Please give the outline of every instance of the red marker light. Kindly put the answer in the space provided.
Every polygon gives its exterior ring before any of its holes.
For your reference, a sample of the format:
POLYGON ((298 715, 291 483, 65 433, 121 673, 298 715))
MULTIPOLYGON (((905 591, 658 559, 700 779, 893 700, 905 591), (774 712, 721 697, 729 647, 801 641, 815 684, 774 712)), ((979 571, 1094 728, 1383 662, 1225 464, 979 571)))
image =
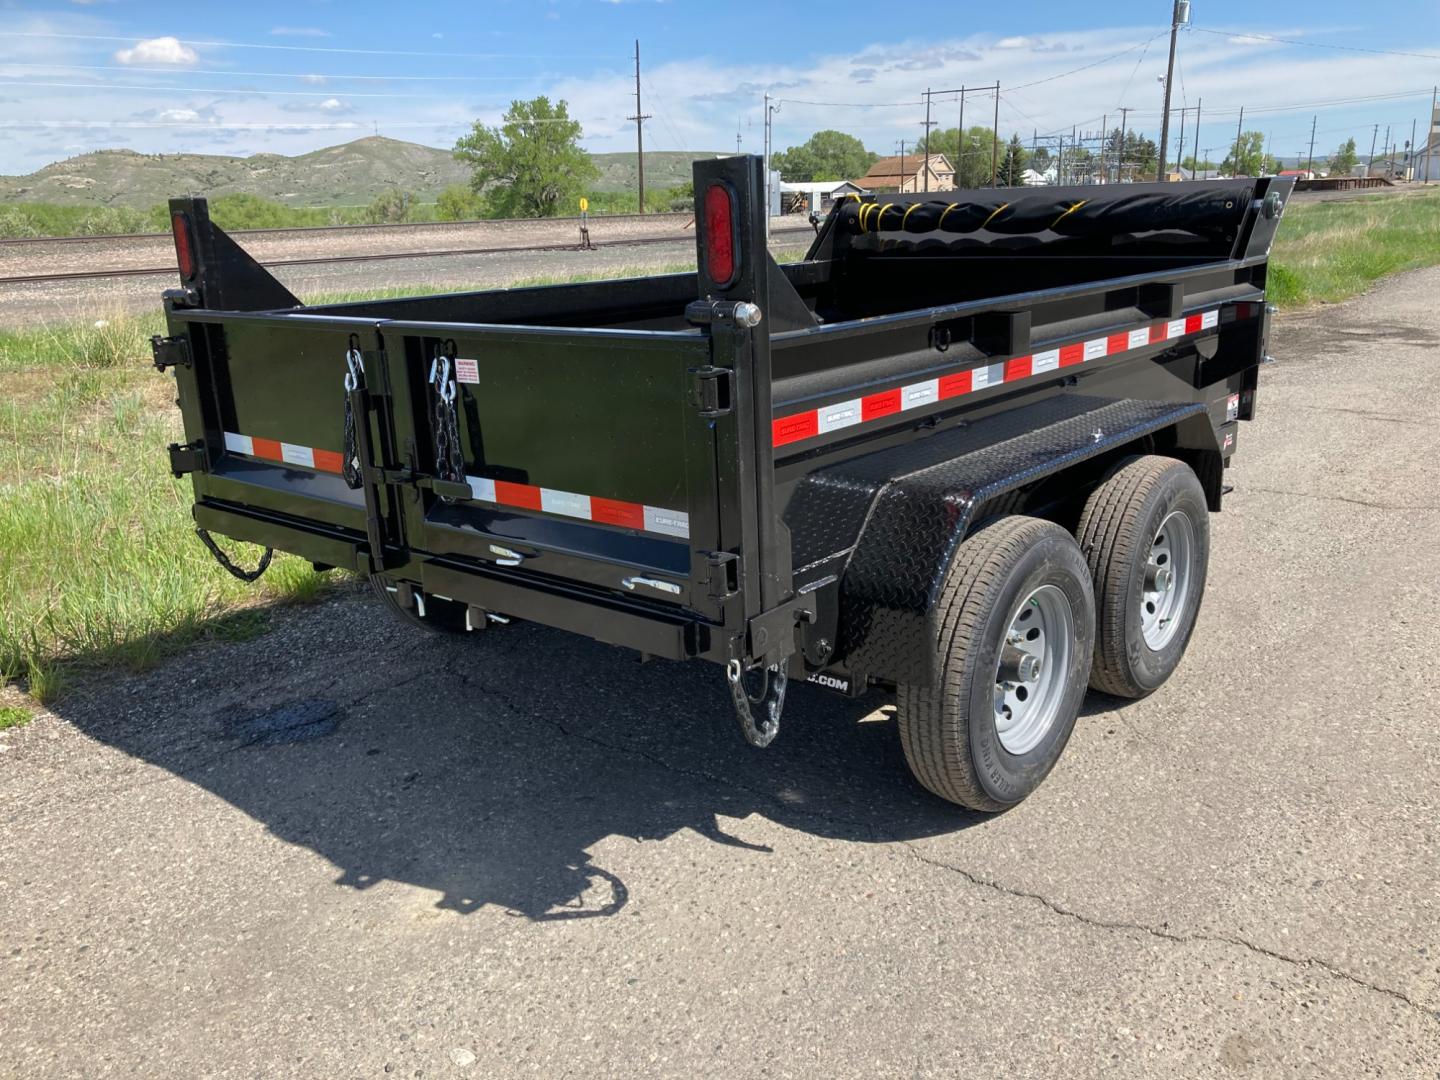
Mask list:
POLYGON ((727 185, 715 183, 706 190, 703 207, 704 211, 707 270, 708 277, 718 286, 724 288, 733 283, 737 271, 733 198, 727 185))
POLYGON ((187 281, 193 278, 195 273, 195 266, 188 218, 184 213, 172 213, 172 230, 177 257, 178 268, 182 279, 187 281))

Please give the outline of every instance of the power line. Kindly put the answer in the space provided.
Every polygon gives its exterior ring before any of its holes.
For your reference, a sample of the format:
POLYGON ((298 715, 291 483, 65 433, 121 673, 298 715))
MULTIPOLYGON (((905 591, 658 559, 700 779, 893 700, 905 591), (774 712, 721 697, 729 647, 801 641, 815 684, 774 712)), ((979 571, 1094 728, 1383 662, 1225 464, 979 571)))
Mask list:
POLYGON ((1193 26, 1190 31, 1234 39, 1253 39, 1298 46, 1381 55, 1388 55, 1435 60, 1440 60, 1440 54, 1433 54, 1332 44, 1279 37, 1260 33, 1244 31, 1239 32, 1214 30, 1193 26))
MULTIPOLYGON (((437 51, 360 49, 354 48, 211 40, 175 39, 181 44, 189 46, 308 52, 354 55, 403 56, 480 59, 599 59, 603 54, 549 54, 441 52, 437 51)), ((124 42, 134 43, 145 39, 134 36, 98 35, 32 31, 7 31, 7 36, 13 37, 124 42)))
POLYGON ((179 70, 173 67, 149 67, 106 65, 87 65, 60 63, 24 63, 0 60, 0 69, 13 68, 59 70, 154 73, 171 75, 206 76, 266 77, 307 81, 321 79, 379 81, 426 81, 430 82, 469 81, 496 81, 538 79, 550 77, 542 74, 530 75, 373 75, 346 73, 293 73, 237 70, 229 69, 201 69, 179 70))
POLYGON ((1016 86, 1008 89, 1008 93, 1046 83, 1088 70, 1101 65, 1135 50, 1146 47, 1158 37, 1164 36, 1169 30, 1158 33, 1145 40, 1118 52, 1079 67, 1034 81, 1016 86))
POLYGON ((248 96, 274 96, 331 98, 339 96, 350 98, 383 99, 407 99, 452 100, 447 96, 432 94, 394 93, 373 93, 342 91, 301 91, 177 86, 170 84, 91 83, 19 80, 0 80, 2 86, 113 90, 118 89, 154 92, 175 91, 204 94, 226 94, 248 96))

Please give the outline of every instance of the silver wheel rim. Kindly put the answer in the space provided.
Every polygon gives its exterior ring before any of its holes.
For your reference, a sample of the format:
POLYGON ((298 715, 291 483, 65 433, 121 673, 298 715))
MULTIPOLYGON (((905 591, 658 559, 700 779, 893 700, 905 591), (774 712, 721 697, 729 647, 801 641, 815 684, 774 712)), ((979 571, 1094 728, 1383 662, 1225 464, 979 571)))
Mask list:
POLYGON ((1194 523, 1183 510, 1174 510, 1163 520, 1152 541, 1144 569, 1140 603, 1141 636, 1152 651, 1160 651, 1173 639, 1182 623, 1191 592, 1193 555, 1196 543, 1194 523))
POLYGON ((1038 745, 1058 718, 1069 680, 1074 640, 1074 627, 1069 599, 1056 585, 1043 585, 1024 598, 1013 613, 997 660, 994 691, 994 712, 997 735, 1004 750, 1013 755, 1022 755, 1038 745))

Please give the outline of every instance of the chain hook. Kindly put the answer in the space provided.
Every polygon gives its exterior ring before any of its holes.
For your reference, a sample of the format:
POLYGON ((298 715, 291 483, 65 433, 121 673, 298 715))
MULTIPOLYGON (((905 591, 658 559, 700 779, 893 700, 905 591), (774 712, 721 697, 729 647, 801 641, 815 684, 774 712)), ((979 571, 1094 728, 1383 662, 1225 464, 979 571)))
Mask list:
POLYGON ((730 658, 725 665, 726 677, 737 719, 741 729, 742 736, 749 745, 759 748, 767 747, 778 734, 786 693, 788 678, 781 665, 775 664, 754 669, 763 672, 764 681, 761 693, 753 696, 744 684, 745 670, 739 658, 730 658), (761 720, 756 720, 756 706, 760 706, 761 720))

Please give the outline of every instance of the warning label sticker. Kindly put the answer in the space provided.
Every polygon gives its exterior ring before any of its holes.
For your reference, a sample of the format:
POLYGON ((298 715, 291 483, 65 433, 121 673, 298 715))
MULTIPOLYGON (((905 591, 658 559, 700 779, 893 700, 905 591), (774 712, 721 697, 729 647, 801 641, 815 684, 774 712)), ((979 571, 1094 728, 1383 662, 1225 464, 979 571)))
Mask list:
POLYGON ((474 384, 478 384, 479 380, 478 373, 478 363, 476 359, 455 358, 455 376, 458 382, 474 384))

